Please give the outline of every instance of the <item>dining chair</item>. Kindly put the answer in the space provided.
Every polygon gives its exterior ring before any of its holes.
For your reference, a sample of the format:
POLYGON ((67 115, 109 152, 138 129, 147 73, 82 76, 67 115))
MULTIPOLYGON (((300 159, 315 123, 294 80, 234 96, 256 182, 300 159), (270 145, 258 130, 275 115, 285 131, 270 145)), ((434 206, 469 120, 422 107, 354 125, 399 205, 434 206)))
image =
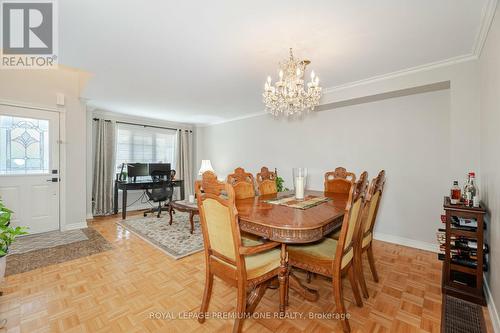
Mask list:
POLYGON ((375 262, 372 247, 374 225, 376 221, 380 202, 382 196, 385 183, 385 171, 381 170, 377 176, 371 182, 366 195, 365 208, 362 218, 361 226, 358 237, 358 249, 355 254, 355 263, 358 280, 360 284, 362 293, 365 298, 369 297, 368 291, 363 272, 362 256, 366 251, 370 269, 375 282, 378 282, 378 275, 375 266, 375 262))
POLYGON ((334 193, 343 193, 348 194, 350 190, 351 186, 356 180, 355 174, 351 172, 347 172, 345 168, 341 167, 337 167, 334 171, 325 172, 324 189, 325 192, 334 193))
MULTIPOLYGON (((339 240, 327 238, 315 243, 300 245, 289 245, 288 250, 289 266, 296 267, 311 272, 332 278, 332 284, 335 303, 339 314, 346 314, 346 309, 343 298, 342 283, 341 277, 347 273, 357 306, 363 306, 356 279, 353 262, 356 243, 354 237, 358 232, 360 226, 361 214, 363 210, 366 190, 367 186, 367 173, 363 172, 357 182, 351 186, 342 224, 339 240)), ((347 318, 341 320, 344 332, 350 332, 350 326, 347 318)))
POLYGON ((234 173, 227 175, 227 182, 233 186, 236 198, 237 199, 244 199, 256 196, 255 195, 255 191, 254 178, 252 174, 246 172, 243 168, 239 167, 234 170, 234 173))
POLYGON ((256 178, 258 186, 259 195, 273 194, 278 192, 277 191, 276 178, 276 173, 274 172, 268 171, 270 170, 266 167, 262 167, 259 173, 257 173, 256 178))
POLYGON ((235 204, 235 191, 230 184, 218 181, 215 173, 208 171, 202 174, 202 180, 195 183, 195 189, 200 216, 200 220, 204 241, 204 249, 206 265, 206 276, 205 287, 198 320, 201 324, 206 320, 203 315, 207 312, 212 292, 214 275, 231 285, 237 287, 237 298, 236 317, 233 327, 233 333, 240 332, 245 318, 252 314, 267 288, 273 279, 278 277, 280 293, 280 311, 284 310, 286 286, 286 266, 281 264, 285 257, 285 252, 275 248, 281 245, 275 242, 258 243, 241 237, 238 221, 238 214, 235 204), (252 290, 247 295, 247 289, 252 290))
MULTIPOLYGON (((325 173, 324 178, 324 191, 331 193, 338 193, 349 194, 351 187, 355 182, 356 178, 355 174, 351 172, 347 172, 344 167, 337 167, 334 171, 330 171, 325 173)), ((340 232, 340 228, 330 233, 328 237, 338 240, 340 232)), ((308 274, 308 282, 311 278, 311 274, 308 274)))

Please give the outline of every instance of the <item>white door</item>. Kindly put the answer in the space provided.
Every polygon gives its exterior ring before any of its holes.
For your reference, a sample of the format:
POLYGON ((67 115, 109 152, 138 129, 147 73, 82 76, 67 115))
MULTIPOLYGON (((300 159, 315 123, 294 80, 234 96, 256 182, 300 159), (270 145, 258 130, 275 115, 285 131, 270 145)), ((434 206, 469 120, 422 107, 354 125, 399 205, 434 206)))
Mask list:
POLYGON ((59 114, 55 112, 0 105, 0 196, 6 206, 15 212, 10 223, 14 226, 27 226, 30 234, 55 230, 59 229, 59 114))

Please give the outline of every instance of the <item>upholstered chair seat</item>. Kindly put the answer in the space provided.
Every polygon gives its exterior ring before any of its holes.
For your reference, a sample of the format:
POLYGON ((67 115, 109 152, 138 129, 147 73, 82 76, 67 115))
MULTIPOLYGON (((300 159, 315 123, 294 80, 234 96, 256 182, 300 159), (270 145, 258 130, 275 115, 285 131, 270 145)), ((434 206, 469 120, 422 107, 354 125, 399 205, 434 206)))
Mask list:
MULTIPOLYGON (((304 258, 306 258, 316 263, 323 262, 326 270, 331 273, 332 266, 335 259, 338 241, 330 238, 327 238, 317 243, 301 245, 292 245, 288 247, 289 256, 295 256, 300 254, 304 258)), ((354 252, 352 248, 344 255, 342 259, 342 263, 341 268, 343 268, 352 260, 354 252)))
MULTIPOLYGON (((280 251, 276 249, 273 249, 266 252, 251 255, 244 256, 247 276, 250 280, 264 275, 280 267, 280 251)), ((255 242, 251 240, 246 246, 253 246, 262 244, 264 243, 255 242)), ((220 260, 218 261, 236 270, 236 266, 220 260)), ((245 245, 245 241, 243 244, 245 245)))
POLYGON ((330 238, 336 240, 338 240, 340 235, 340 229, 339 229, 335 231, 330 234, 329 235, 330 238))
POLYGON ((312 259, 327 261, 330 263, 334 260, 336 252, 335 253, 338 241, 331 239, 327 238, 315 243, 311 243, 302 245, 289 245, 287 248, 289 255, 294 256, 300 252, 303 256, 312 259))
POLYGON ((242 235, 241 239, 242 241, 242 245, 245 246, 254 246, 263 244, 265 242, 261 239, 260 239, 256 236, 248 234, 249 235, 242 235))

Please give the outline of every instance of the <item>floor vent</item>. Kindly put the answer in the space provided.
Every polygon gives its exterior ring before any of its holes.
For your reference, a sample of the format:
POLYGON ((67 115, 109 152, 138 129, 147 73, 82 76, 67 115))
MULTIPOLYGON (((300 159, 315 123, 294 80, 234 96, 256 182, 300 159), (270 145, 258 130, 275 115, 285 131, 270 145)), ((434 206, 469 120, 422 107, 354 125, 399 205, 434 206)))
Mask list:
POLYGON ((443 295, 443 315, 442 332, 449 333, 486 333, 485 322, 481 306, 473 303, 471 303, 451 296, 443 295))

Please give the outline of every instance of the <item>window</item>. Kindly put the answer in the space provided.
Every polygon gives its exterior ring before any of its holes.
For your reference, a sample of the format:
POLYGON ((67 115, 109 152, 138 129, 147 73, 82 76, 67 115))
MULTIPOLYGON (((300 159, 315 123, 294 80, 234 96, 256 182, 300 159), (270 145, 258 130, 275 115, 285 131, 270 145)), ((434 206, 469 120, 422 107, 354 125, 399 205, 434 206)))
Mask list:
POLYGON ((117 147, 116 166, 118 171, 122 163, 170 163, 173 170, 176 166, 176 153, 177 131, 158 128, 137 126, 137 125, 118 124, 117 137, 117 147))
POLYGON ((29 174, 48 173, 49 165, 49 121, 36 119, 7 116, 0 116, 0 174, 29 174))

